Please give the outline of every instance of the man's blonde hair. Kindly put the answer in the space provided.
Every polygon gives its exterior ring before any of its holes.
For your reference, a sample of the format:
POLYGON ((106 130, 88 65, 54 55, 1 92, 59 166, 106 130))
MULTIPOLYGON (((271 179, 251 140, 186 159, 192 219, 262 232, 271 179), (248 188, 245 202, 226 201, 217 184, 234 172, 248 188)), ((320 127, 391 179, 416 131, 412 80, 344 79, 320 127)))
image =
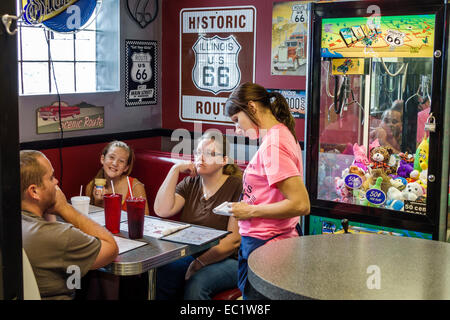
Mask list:
POLYGON ((34 150, 21 150, 20 153, 20 179, 21 195, 22 199, 27 189, 30 185, 34 184, 38 186, 42 186, 43 181, 43 177, 45 174, 45 168, 39 163, 38 158, 42 157, 46 158, 42 152, 34 150))

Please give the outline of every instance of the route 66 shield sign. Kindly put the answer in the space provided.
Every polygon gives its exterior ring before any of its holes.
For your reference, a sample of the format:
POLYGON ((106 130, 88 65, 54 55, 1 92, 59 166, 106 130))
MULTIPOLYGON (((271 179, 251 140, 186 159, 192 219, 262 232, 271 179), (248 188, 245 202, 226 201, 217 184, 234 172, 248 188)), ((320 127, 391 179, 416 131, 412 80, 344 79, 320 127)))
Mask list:
POLYGON ((223 38, 216 35, 211 38, 200 36, 192 48, 195 54, 195 64, 192 73, 193 84, 200 90, 207 91, 217 94, 224 91, 232 91, 240 82, 241 76, 241 72, 238 65, 238 57, 241 47, 233 35, 223 38))
POLYGON ((135 53, 131 56, 132 64, 131 71, 130 75, 132 80, 141 84, 147 82, 151 79, 152 75, 152 70, 150 64, 152 58, 149 53, 135 53))
POLYGON ((149 40, 126 40, 125 45, 126 49, 125 54, 125 106, 137 106, 153 104, 157 104, 157 42, 149 40))

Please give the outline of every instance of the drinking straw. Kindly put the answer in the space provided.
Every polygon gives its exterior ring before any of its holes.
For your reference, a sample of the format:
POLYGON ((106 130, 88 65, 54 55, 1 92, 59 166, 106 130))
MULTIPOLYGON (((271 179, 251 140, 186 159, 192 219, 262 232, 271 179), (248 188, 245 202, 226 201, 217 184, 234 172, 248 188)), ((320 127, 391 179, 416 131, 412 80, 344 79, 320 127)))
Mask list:
POLYGON ((82 196, 82 193, 83 185, 81 185, 80 190, 80 196, 82 196))
POLYGON ((130 183, 129 178, 127 175, 127 180, 129 189, 130 195, 132 199, 134 198, 132 193, 132 189, 130 183))
POLYGON ((113 182, 111 179, 111 184, 113 193, 115 196, 114 184, 113 186, 113 182))

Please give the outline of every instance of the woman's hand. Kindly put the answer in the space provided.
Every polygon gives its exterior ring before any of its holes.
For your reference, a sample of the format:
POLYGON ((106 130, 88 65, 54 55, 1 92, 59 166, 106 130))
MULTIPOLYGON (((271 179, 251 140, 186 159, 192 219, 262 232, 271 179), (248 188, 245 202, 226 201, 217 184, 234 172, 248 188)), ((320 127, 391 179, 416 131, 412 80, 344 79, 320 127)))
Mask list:
POLYGON ((195 259, 194 259, 189 266, 186 272, 185 277, 185 281, 189 280, 196 272, 202 268, 202 267, 199 262, 195 259))
POLYGON ((254 207, 253 205, 250 205, 245 202, 235 202, 229 204, 230 208, 230 212, 234 215, 231 215, 238 220, 245 220, 249 219, 253 217, 253 213, 254 207))
POLYGON ((197 173, 194 163, 190 161, 186 161, 176 165, 176 168, 180 171, 178 172, 188 174, 192 177, 194 177, 198 174, 197 173))

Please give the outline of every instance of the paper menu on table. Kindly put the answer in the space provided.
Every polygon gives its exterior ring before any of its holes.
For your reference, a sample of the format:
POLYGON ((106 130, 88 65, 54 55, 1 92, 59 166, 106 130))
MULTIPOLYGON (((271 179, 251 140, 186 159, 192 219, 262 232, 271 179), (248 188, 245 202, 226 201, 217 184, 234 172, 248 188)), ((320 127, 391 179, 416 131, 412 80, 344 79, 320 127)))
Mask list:
POLYGON ((96 206, 90 204, 89 207, 89 214, 91 214, 97 212, 104 212, 104 208, 96 206))
MULTIPOLYGON (((161 220, 157 218, 149 217, 145 217, 144 224, 144 228, 143 235, 151 237, 158 238, 158 239, 170 234, 186 228, 190 227, 190 224, 180 223, 173 222, 165 220, 161 220)), ((122 230, 128 232, 128 222, 122 222, 120 228, 122 230)))
MULTIPOLYGON (((96 222, 102 226, 105 226, 105 216, 104 211, 99 211, 97 212, 89 213, 88 217, 96 222)), ((121 213, 121 222, 126 221, 127 221, 127 212, 122 210, 121 213)))
POLYGON ((114 238, 119 249, 119 254, 129 251, 142 246, 146 245, 148 243, 133 240, 116 236, 114 236, 114 238))
POLYGON ((229 233, 229 231, 219 230, 203 227, 191 226, 191 227, 184 229, 180 231, 167 236, 162 239, 166 240, 183 243, 195 245, 201 245, 213 240, 220 238, 229 233))

